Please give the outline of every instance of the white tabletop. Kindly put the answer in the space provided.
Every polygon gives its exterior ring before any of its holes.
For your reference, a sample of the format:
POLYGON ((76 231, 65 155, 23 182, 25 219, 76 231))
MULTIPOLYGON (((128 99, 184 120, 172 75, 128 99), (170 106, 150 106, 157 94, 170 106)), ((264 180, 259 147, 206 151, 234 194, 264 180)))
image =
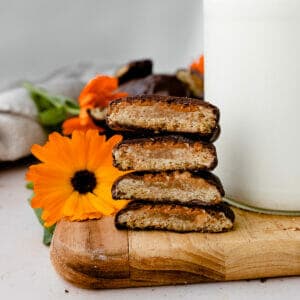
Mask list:
POLYGON ((49 257, 49 248, 42 244, 42 229, 27 201, 30 193, 24 186, 24 176, 26 168, 22 166, 0 171, 0 233, 1 237, 0 256, 0 299, 57 299, 110 299, 170 299, 174 300, 179 299, 261 299, 265 300, 270 299, 299 299, 300 277, 269 279, 264 282, 257 280, 221 283, 207 283, 181 286, 146 288, 136 288, 112 290, 85 290, 77 288, 66 282, 57 275, 51 264, 49 257))

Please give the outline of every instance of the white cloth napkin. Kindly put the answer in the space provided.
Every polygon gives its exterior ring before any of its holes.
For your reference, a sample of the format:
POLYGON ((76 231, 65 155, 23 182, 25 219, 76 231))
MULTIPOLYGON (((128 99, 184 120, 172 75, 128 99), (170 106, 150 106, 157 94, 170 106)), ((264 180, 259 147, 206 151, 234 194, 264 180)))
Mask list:
MULTIPOLYGON (((16 87, 0 93, 0 161, 13 161, 29 155, 31 146, 36 143, 43 144, 47 139, 47 135, 41 126, 37 121, 37 110, 34 103, 25 89, 19 83, 16 87)), ((65 96, 73 99, 77 99, 82 88, 88 80, 97 74, 101 73, 110 74, 110 70, 112 66, 99 66, 91 64, 79 64, 75 66, 63 68, 55 72, 47 78, 36 82, 36 85, 44 88, 51 93, 65 96), (109 70, 104 72, 104 70, 109 70)))

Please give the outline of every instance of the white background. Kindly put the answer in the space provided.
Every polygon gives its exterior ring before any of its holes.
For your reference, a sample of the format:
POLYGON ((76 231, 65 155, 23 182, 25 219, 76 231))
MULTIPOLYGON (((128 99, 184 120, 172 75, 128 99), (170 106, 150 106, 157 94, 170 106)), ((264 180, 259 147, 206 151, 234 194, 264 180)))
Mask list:
POLYGON ((202 1, 198 0, 111 0, 107 1, 93 0, 29 0, 25 1, 15 0, 0 0, 0 82, 8 79, 25 78, 38 74, 43 75, 58 67, 84 61, 91 61, 99 63, 123 63, 130 59, 135 59, 143 57, 153 57, 157 70, 170 71, 188 64, 202 52, 202 1))

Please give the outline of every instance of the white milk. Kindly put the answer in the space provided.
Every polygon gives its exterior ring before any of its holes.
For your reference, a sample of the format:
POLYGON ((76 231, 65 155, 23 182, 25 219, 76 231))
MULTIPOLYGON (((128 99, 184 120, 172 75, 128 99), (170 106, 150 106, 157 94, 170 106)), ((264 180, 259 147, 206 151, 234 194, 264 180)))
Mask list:
POLYGON ((219 158, 219 166, 216 172, 223 182, 226 192, 226 196, 240 203, 263 209, 300 212, 300 0, 204 0, 204 42, 206 63, 205 68, 205 83, 206 99, 220 107, 222 132, 220 139, 216 144, 219 158))

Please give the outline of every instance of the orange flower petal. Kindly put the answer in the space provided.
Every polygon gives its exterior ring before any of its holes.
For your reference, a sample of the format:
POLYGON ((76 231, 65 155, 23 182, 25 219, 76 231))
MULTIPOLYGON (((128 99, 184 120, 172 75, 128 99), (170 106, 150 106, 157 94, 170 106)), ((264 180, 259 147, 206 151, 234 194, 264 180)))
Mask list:
POLYGON ((106 144, 106 148, 105 150, 107 154, 103 155, 102 161, 102 165, 104 166, 107 165, 110 167, 112 166, 112 162, 113 160, 112 155, 112 151, 116 144, 117 144, 122 141, 122 136, 120 135, 114 135, 108 140, 106 144))
POLYGON ((112 155, 113 154, 107 152, 107 149, 106 144, 107 144, 105 135, 98 136, 100 135, 93 130, 89 130, 86 136, 89 143, 89 146, 87 155, 88 159, 87 164, 87 169, 91 171, 96 171, 102 164, 103 158, 108 155, 112 155), (96 151, 94 150, 97 149, 96 151))
POLYGON ((89 194, 88 196, 89 198, 89 202, 90 200, 92 204, 96 209, 97 211, 101 211, 102 214, 107 216, 113 214, 115 211, 114 207, 111 202, 107 200, 104 195, 98 196, 99 195, 95 196, 94 194, 89 194))
POLYGON ((110 101, 123 97, 127 96, 129 94, 122 92, 116 92, 118 86, 118 82, 117 78, 103 75, 99 75, 89 81, 82 91, 79 97, 79 103, 81 108, 94 107, 104 107, 108 105, 110 101))
POLYGON ((197 71, 198 72, 203 75, 204 75, 204 55, 201 55, 198 60, 196 60, 191 64, 190 69, 193 70, 197 71))
POLYGON ((75 117, 65 120, 62 126, 64 135, 71 135, 74 130, 79 130, 86 131, 90 129, 94 129, 100 131, 98 132, 103 132, 104 130, 104 129, 94 124, 92 120, 89 117, 87 121, 87 122, 82 123, 80 118, 78 117, 75 117))
POLYGON ((96 93, 89 92, 91 93, 87 93, 83 96, 81 96, 80 105, 81 108, 90 108, 94 106, 95 101, 97 98, 98 97, 96 93))
POLYGON ((69 191, 56 190, 56 191, 52 189, 53 190, 49 190, 46 192, 39 192, 32 198, 31 202, 31 206, 34 208, 45 208, 49 210, 50 210, 57 205, 58 205, 62 208, 66 199, 71 195, 69 191))
POLYGON ((100 93, 104 90, 115 90, 118 86, 118 82, 116 78, 108 76, 102 75, 97 75, 92 79, 88 82, 81 92, 79 99, 83 98, 87 94, 92 92, 96 93, 100 93))
POLYGON ((79 193, 75 191, 66 199, 63 207, 62 212, 65 217, 69 217, 74 215, 76 213, 76 209, 77 209, 81 200, 79 196, 79 193))

